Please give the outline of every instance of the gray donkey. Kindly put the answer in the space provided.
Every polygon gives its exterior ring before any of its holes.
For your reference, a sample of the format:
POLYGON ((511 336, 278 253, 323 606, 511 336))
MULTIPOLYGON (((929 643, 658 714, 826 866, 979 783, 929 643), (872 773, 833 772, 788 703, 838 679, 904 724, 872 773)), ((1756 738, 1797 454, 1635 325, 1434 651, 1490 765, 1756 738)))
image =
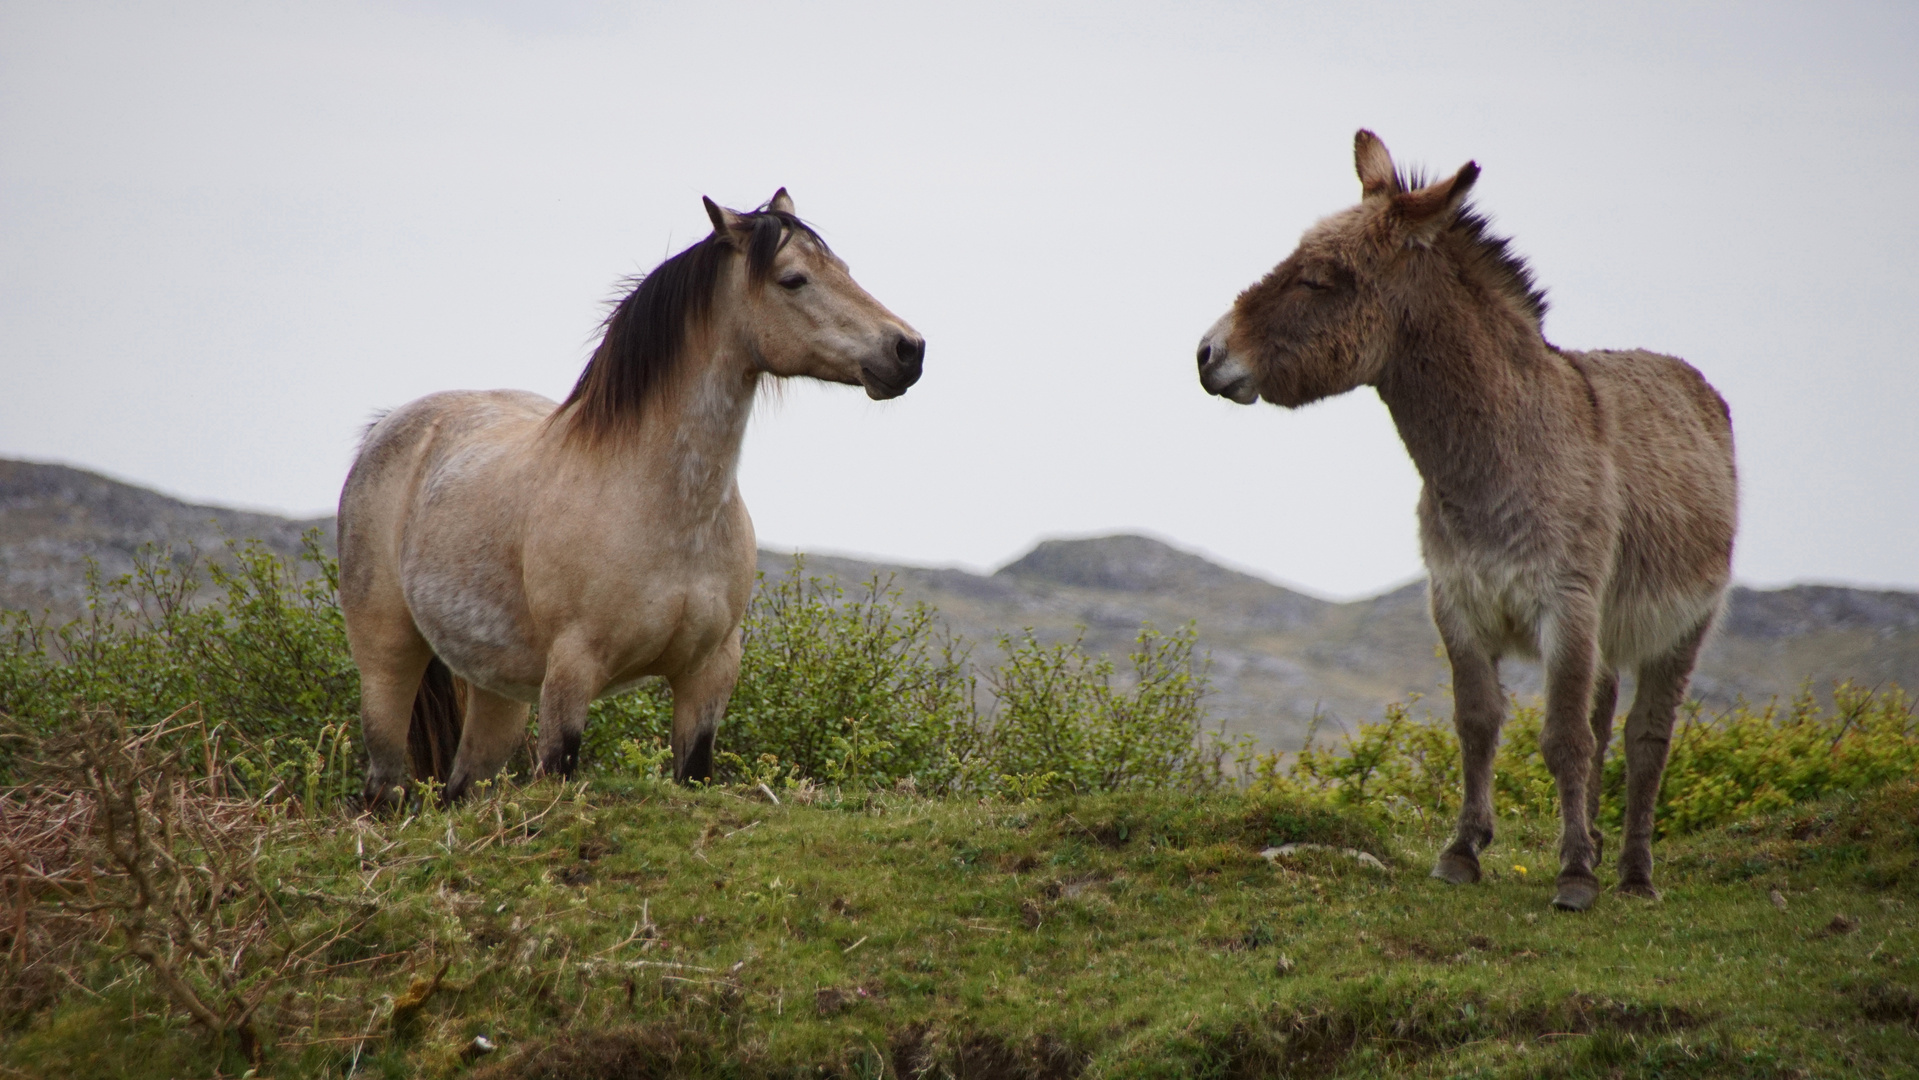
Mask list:
POLYGON ((1492 766, 1506 707, 1496 665, 1508 652, 1543 659, 1547 680, 1542 752, 1558 788, 1562 820, 1555 907, 1584 911, 1596 900, 1601 839, 1595 823, 1621 668, 1635 672, 1638 692, 1626 720, 1627 800, 1618 889, 1654 899, 1650 849, 1655 805, 1678 705, 1729 580, 1737 498, 1730 410, 1696 370, 1678 359, 1642 351, 1571 352, 1554 347, 1541 335, 1546 303, 1525 265, 1465 201, 1480 171, 1473 162, 1435 184, 1400 175, 1380 139, 1362 129, 1354 146, 1363 201, 1311 227, 1294 253, 1243 294, 1202 339, 1197 362, 1204 389, 1244 405, 1263 399, 1291 408, 1370 384, 1384 401, 1424 482, 1418 515, 1433 617, 1451 664, 1465 791, 1456 836, 1440 855, 1432 876, 1460 885, 1480 879, 1478 854, 1493 840, 1492 766))

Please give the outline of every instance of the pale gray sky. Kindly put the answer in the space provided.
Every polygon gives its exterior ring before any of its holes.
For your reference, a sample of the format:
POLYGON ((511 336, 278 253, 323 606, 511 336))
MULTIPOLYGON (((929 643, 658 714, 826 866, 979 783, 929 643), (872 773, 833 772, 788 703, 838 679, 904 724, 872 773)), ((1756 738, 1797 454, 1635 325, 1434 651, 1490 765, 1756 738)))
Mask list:
POLYGON ((1715 382, 1734 408, 1745 497, 1737 573, 1753 583, 1817 580, 1919 587, 1919 198, 1919 6, 1615 3, 1573 12, 1526 4, 972 3, 951 6, 553 3, 106 4, 8 2, 0 6, 0 455, 70 462, 198 500, 313 514, 330 510, 360 427, 373 411, 440 388, 513 386, 561 396, 577 374, 612 286, 706 233, 700 195, 747 208, 783 184, 872 292, 929 337, 926 378, 905 398, 881 406, 844 387, 797 386, 754 421, 741 480, 764 543, 988 568, 1044 536, 1144 530, 1274 578, 1342 598, 1379 590, 1420 573, 1413 523, 1417 478, 1370 390, 1298 412, 1233 406, 1203 395, 1191 359, 1200 332, 1318 218, 1357 200, 1349 140, 1360 125, 1378 131, 1402 162, 1484 168, 1476 195, 1551 290, 1548 336, 1565 347, 1648 347, 1687 357, 1715 382))

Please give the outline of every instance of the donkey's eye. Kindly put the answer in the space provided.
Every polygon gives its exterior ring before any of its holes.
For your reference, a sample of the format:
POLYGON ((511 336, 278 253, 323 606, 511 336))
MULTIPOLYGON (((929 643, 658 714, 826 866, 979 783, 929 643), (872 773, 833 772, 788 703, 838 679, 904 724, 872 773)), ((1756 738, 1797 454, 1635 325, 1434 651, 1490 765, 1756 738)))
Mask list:
POLYGON ((808 278, 802 273, 790 273, 780 278, 778 282, 780 286, 790 291, 796 291, 808 283, 808 278))
POLYGON ((1331 283, 1311 278, 1303 277, 1299 279, 1299 283, 1306 288, 1315 292, 1323 292, 1332 290, 1333 286, 1331 283))

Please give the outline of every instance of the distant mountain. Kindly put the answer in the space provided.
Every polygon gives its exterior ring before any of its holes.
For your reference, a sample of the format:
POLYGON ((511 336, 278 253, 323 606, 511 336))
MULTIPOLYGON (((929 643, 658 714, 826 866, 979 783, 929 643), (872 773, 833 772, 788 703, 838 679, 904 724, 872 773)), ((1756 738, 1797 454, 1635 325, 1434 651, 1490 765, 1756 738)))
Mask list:
MULTIPOLYGON (((1031 627, 1045 641, 1082 633, 1088 646, 1122 660, 1143 619, 1167 630, 1193 620, 1212 661, 1213 709, 1233 730, 1253 732, 1270 745, 1296 747, 1317 713, 1322 729, 1334 733, 1380 715, 1386 703, 1424 695, 1415 711, 1450 716, 1448 673, 1427 609, 1424 582, 1413 582, 1375 598, 1338 604, 1308 597, 1146 537, 1048 541, 990 576, 808 555, 807 569, 847 580, 888 574, 906 596, 937 606, 954 631, 988 649, 996 631, 1031 627)), ((1919 688, 1919 593, 1798 585, 1777 591, 1734 587, 1720 628, 1705 651, 1693 682, 1693 695, 1710 708, 1790 698, 1806 685, 1825 698, 1836 680, 1919 688)), ((1543 692, 1538 665, 1509 659, 1501 668, 1508 690, 1528 696, 1543 692)), ((790 557, 761 553, 762 570, 783 570, 790 557)))
POLYGON ((56 617, 71 618, 79 616, 85 600, 85 563, 91 557, 107 579, 132 571, 134 554, 145 544, 169 546, 182 554, 192 549, 216 557, 224 552, 225 538, 254 538, 284 557, 298 554, 304 531, 321 526, 324 544, 330 552, 334 542, 332 518, 294 520, 269 514, 187 504, 164 495, 89 472, 60 465, 0 460, 0 609, 50 610, 56 617))
MULTIPOLYGON (((1212 665, 1212 710, 1234 730, 1253 733, 1269 746, 1296 747, 1316 715, 1329 733, 1380 715, 1385 704, 1419 693, 1436 716, 1448 716, 1447 673, 1426 609, 1423 583, 1415 582, 1370 599, 1340 604, 1318 600, 1143 536, 1116 536, 1084 540, 1049 540, 992 574, 807 555, 806 572, 850 584, 881 575, 909 598, 936 606, 950 629, 974 645, 976 660, 992 661, 997 634, 1029 628, 1047 642, 1081 635, 1088 649, 1112 656, 1121 668, 1142 621, 1169 630, 1193 621, 1212 665)), ((264 514, 188 505, 147 490, 62 466, 0 461, 0 606, 76 616, 84 593, 84 561, 92 556, 109 576, 131 569, 133 553, 146 542, 217 553, 226 537, 256 537, 277 553, 295 554, 304 530, 318 525, 330 550, 334 537, 331 518, 295 521, 264 514)), ((1919 687, 1919 593, 1798 585, 1781 590, 1734 589, 1720 631, 1707 648, 1694 681, 1694 695, 1710 707, 1790 697, 1805 684, 1822 691, 1838 680, 1919 687)), ((1537 694, 1542 684, 1535 665, 1509 662, 1503 671, 1509 690, 1537 694)), ((783 574, 793 556, 762 551, 761 570, 783 574)))

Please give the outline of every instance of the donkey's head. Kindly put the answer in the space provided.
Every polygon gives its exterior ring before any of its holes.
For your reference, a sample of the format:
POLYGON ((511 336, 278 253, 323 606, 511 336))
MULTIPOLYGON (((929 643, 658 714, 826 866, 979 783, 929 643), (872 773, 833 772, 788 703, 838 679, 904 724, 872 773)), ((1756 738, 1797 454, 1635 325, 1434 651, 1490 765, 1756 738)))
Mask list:
POLYGON ((1434 250, 1443 235, 1456 221, 1480 170, 1470 161, 1449 179, 1418 187, 1398 175, 1385 145, 1369 131, 1360 130, 1355 138, 1355 157, 1364 197, 1358 205, 1326 218, 1307 231, 1295 251, 1236 300, 1232 308, 1207 331, 1198 348, 1199 379, 1208 392, 1247 405, 1260 399, 1293 408, 1376 381, 1393 352, 1409 302, 1446 263, 1434 250))
POLYGON ((778 376, 805 376, 862 387, 876 401, 900 396, 921 377, 925 340, 854 281, 845 265, 814 232, 795 216, 792 201, 783 187, 760 211, 743 214, 703 200, 715 231, 710 243, 727 245, 745 257, 735 260, 728 286, 739 291, 738 302, 715 312, 718 318, 731 324, 722 328, 745 346, 758 370, 778 376))

